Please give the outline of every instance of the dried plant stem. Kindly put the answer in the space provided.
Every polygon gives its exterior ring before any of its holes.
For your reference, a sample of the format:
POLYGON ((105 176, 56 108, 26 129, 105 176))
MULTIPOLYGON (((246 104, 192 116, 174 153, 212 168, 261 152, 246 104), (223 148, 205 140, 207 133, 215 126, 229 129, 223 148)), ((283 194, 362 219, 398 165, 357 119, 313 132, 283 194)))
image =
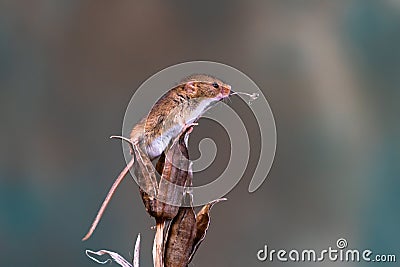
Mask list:
POLYGON ((134 143, 132 143, 132 140, 128 138, 121 136, 112 135, 111 137, 110 135, 110 139, 120 139, 127 142, 129 144, 131 153, 132 155, 134 143))
POLYGON ((135 244, 134 248, 133 263, 133 267, 139 267, 139 261, 140 245, 140 238, 141 240, 140 234, 138 234, 135 244))
POLYGON ((164 267, 163 256, 163 249, 164 237, 163 239, 165 223, 164 220, 156 220, 156 231, 154 240, 153 245, 153 261, 154 267, 164 267))

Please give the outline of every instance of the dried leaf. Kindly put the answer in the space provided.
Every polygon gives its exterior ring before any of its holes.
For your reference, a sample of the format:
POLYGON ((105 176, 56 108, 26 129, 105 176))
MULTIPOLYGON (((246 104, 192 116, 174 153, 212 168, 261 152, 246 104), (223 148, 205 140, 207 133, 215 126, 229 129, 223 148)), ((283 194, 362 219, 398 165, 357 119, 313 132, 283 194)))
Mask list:
POLYGON ((135 176, 137 177, 137 181, 141 189, 151 198, 155 198, 157 195, 157 187, 158 189, 156 175, 154 167, 151 161, 142 148, 138 146, 134 146, 134 152, 136 160, 135 161, 134 168, 135 176))
MULTIPOLYGON (((165 220, 164 225, 164 241, 163 245, 164 251, 165 253, 165 247, 170 235, 170 229, 173 221, 171 220, 165 220)), ((186 186, 191 186, 192 184, 193 175, 192 168, 192 162, 189 162, 188 175, 186 182, 186 186)), ((188 207, 192 207, 192 195, 189 193, 187 193, 183 204, 188 207)), ((187 145, 187 140, 185 137, 185 142, 187 145)))
POLYGON ((100 255, 98 256, 104 255, 108 255, 117 263, 121 266, 124 267, 133 267, 132 265, 121 256, 118 253, 106 250, 100 250, 96 252, 95 251, 87 250, 85 252, 88 257, 94 261, 100 264, 104 264, 112 262, 112 260, 110 259, 105 260, 107 261, 100 261, 93 256, 89 254, 100 255))
POLYGON ((97 251, 87 250, 85 252, 88 257, 94 261, 100 264, 102 264, 111 263, 112 261, 113 260, 121 266, 124 267, 139 267, 139 260, 140 240, 140 233, 137 237, 135 244, 134 251, 133 261, 133 265, 126 260, 120 255, 118 253, 106 250, 101 250, 97 251), (90 254, 92 254, 100 256, 105 255, 109 255, 112 259, 108 259, 104 261, 99 260, 90 254))
POLYGON ((191 251, 190 256, 188 263, 190 263, 199 246, 205 238, 210 222, 210 211, 214 204, 218 203, 218 202, 226 200, 226 198, 222 198, 213 201, 207 204, 197 213, 196 220, 196 235, 193 242, 193 246, 191 251))
POLYGON ((192 207, 180 207, 177 216, 173 219, 169 228, 168 240, 166 241, 165 248, 164 261, 165 267, 186 267, 189 262, 189 260, 193 245, 196 234, 196 217, 194 211, 192 207))

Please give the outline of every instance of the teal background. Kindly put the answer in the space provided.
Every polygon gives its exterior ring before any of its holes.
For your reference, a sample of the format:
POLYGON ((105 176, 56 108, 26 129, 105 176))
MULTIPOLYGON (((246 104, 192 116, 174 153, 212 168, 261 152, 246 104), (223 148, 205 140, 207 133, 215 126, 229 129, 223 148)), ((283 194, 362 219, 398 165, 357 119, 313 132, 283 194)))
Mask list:
MULTIPOLYGON (((31 1, 0 1, 0 266, 97 266, 84 255, 85 249, 111 249, 129 258, 137 234, 142 233, 141 266, 151 266, 152 219, 145 213, 136 186, 131 179, 125 180, 117 192, 92 238, 85 242, 80 242, 113 180, 125 164, 119 142, 109 141, 108 136, 120 132, 125 109, 136 88, 151 75, 170 65, 193 60, 210 60, 230 65, 242 71, 255 81, 266 96, 275 116, 278 138, 275 161, 268 177, 260 189, 250 195, 247 190, 251 175, 250 169, 236 188, 227 195, 228 201, 215 206, 212 211, 212 222, 206 239, 198 251, 191 266, 309 266, 309 263, 258 262, 255 253, 265 245, 275 249, 324 249, 335 245, 337 238, 346 238, 350 248, 371 249, 374 253, 395 254, 399 260, 400 135, 400 2, 364 0, 336 1, 231 1, 227 2, 203 1, 89 1, 33 0, 31 1)), ((375 266, 371 263, 333 263, 326 261, 315 266, 375 266)), ((396 266, 395 262, 375 265, 396 266)))

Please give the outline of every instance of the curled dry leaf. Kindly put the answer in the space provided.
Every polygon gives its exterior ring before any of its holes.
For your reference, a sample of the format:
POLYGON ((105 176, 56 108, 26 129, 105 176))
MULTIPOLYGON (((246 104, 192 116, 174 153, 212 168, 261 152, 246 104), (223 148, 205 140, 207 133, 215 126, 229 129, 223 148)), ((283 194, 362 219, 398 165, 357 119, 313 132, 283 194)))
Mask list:
POLYGON ((135 244, 134 251, 133 260, 133 265, 122 257, 122 256, 115 252, 107 250, 101 250, 97 251, 87 250, 85 252, 88 257, 94 261, 100 264, 105 264, 113 262, 111 261, 113 260, 118 264, 123 267, 139 267, 139 262, 140 240, 140 233, 137 237, 135 244), (113 259, 109 259, 102 261, 93 256, 96 255, 98 256, 107 255, 111 257, 113 259))
POLYGON ((90 254, 101 256, 102 255, 108 255, 117 263, 121 266, 124 267, 132 267, 132 265, 126 260, 121 256, 118 253, 106 250, 102 250, 96 251, 86 250, 86 255, 91 259, 96 262, 100 264, 106 264, 112 262, 111 258, 104 261, 101 261, 96 258, 90 254))
POLYGON ((197 213, 196 220, 196 235, 194 239, 193 244, 188 262, 189 263, 190 263, 199 246, 205 238, 210 222, 210 211, 214 204, 226 200, 226 198, 222 198, 213 201, 207 204, 197 213))

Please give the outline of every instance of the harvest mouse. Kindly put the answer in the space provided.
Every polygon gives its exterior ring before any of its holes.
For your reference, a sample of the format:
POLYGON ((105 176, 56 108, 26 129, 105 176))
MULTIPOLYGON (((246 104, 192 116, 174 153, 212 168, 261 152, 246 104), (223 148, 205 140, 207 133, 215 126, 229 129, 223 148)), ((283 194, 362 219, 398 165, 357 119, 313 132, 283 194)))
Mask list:
MULTIPOLYGON (((150 160, 157 158, 181 132, 193 126, 198 119, 214 104, 218 101, 228 97, 231 93, 231 86, 212 76, 195 74, 187 77, 181 81, 178 85, 167 92, 156 102, 147 116, 134 126, 131 132, 130 138, 119 137, 130 143, 132 149, 142 149, 150 160)), ((134 156, 115 181, 108 193, 91 227, 88 232, 82 240, 86 240, 91 236, 103 214, 105 209, 117 187, 132 167, 134 163, 134 156)))

